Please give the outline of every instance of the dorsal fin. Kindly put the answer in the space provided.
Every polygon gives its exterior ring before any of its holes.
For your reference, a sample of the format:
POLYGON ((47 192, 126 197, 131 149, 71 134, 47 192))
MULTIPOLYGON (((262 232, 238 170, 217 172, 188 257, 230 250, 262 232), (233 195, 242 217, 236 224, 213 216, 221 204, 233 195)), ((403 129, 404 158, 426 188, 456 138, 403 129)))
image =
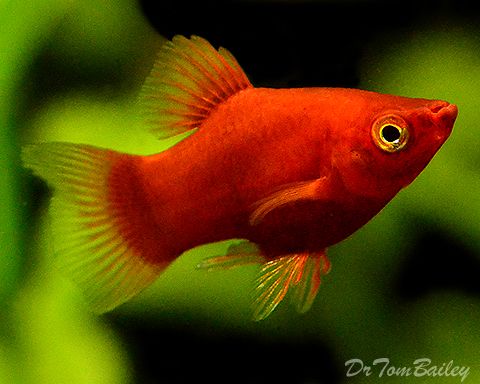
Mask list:
POLYGON ((252 86, 242 69, 231 53, 222 47, 217 51, 204 39, 193 35, 189 40, 183 36, 177 35, 163 46, 149 76, 146 80, 141 93, 141 101, 146 110, 148 122, 152 125, 152 132, 160 138, 164 138, 179 134, 199 127, 202 123, 217 106, 239 91, 252 86))

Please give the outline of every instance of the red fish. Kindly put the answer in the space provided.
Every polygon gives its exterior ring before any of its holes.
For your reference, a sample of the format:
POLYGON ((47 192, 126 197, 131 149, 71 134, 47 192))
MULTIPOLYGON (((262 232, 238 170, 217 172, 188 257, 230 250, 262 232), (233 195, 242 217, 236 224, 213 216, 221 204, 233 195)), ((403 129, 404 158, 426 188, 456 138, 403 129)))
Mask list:
POLYGON ((203 244, 232 239, 242 239, 224 255, 214 255, 201 263, 200 268, 224 268, 251 263, 262 263, 256 287, 254 318, 259 320, 268 316, 289 291, 299 312, 307 312, 316 296, 322 276, 330 269, 325 249, 349 236, 373 217, 403 188, 414 180, 449 136, 457 115, 457 107, 445 101, 401 97, 353 89, 331 88, 275 89, 253 87, 233 56, 223 48, 216 50, 203 38, 176 36, 162 48, 141 95, 155 134, 162 138, 189 131, 191 135, 166 151, 148 156, 131 155, 87 145, 55 142, 26 146, 23 151, 24 164, 53 187, 55 192, 51 207, 59 237, 59 261, 83 289, 98 313, 108 311, 131 298, 154 281, 171 262, 188 250, 203 244))

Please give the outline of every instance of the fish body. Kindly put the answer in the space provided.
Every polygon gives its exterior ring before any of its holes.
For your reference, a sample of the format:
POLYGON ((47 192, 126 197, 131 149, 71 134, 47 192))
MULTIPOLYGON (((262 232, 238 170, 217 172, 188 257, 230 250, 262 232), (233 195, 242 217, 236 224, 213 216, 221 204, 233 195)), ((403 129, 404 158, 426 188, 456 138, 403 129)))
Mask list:
POLYGON ((371 141, 369 131, 363 132, 361 127, 369 128, 377 116, 388 110, 409 115, 413 119, 430 105, 437 106, 444 102, 403 98, 350 89, 266 89, 248 88, 231 97, 208 117, 197 132, 166 152, 151 156, 138 158, 137 165, 147 195, 151 196, 150 205, 155 213, 156 222, 168 228, 177 228, 165 242, 175 247, 172 257, 198 245, 233 238, 246 238, 258 244, 267 257, 303 251, 319 251, 345 238, 375 215, 400 189, 408 184, 426 164, 420 163, 417 167, 406 170, 393 183, 392 179, 393 169, 381 169, 382 156, 375 156, 378 150, 371 141), (255 204, 283 186, 321 179, 328 176, 331 180, 321 199, 308 199, 283 206, 266 217, 257 225, 251 225, 249 218, 255 204), (359 149, 358 141, 366 141, 366 148, 362 155, 367 175, 357 176, 358 166, 349 171, 359 149), (349 181, 350 177, 361 179, 357 181, 349 181), (347 134, 341 135, 341 130, 348 130, 347 134), (349 148, 351 141, 356 142, 349 148))
POLYGON ((344 239, 366 223, 421 172, 450 134, 457 114, 456 106, 445 101, 409 98, 353 89, 329 88, 275 89, 253 87, 231 54, 222 48, 216 51, 204 39, 176 37, 159 55, 159 59, 144 87, 142 97, 152 120, 153 131, 163 137, 195 129, 191 135, 166 151, 148 156, 129 155, 87 146, 56 143, 35 145, 24 150, 24 163, 49 182, 65 200, 60 209, 77 224, 63 236, 82 239, 69 247, 78 262, 68 270, 82 286, 86 281, 96 281, 86 293, 99 311, 109 310, 137 293, 151 282, 174 260, 186 251, 199 245, 231 239, 244 239, 243 243, 231 247, 226 255, 214 256, 201 264, 201 268, 223 268, 255 262, 262 263, 254 315, 257 320, 267 317, 291 288, 299 312, 308 310, 317 292, 321 278, 331 268, 325 252, 328 247, 344 239))

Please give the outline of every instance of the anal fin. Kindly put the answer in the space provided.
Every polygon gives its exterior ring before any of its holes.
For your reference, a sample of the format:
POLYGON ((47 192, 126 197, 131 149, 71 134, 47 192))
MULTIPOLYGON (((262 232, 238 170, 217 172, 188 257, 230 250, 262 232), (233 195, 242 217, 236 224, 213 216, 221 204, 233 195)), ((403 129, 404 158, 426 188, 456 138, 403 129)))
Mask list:
POLYGON ((297 279, 291 287, 292 291, 291 300, 298 313, 305 313, 310 309, 316 296, 321 283, 321 276, 327 274, 331 268, 331 264, 327 256, 324 252, 303 255, 302 270, 296 275, 297 279))
POLYGON ((330 269, 330 263, 324 251, 320 252, 302 253, 283 256, 273 260, 264 263, 259 276, 256 289, 257 296, 254 302, 254 311, 253 318, 257 321, 262 320, 269 316, 283 299, 290 289, 292 292, 292 301, 298 312, 303 313, 309 310, 317 294, 321 281, 321 276, 327 274, 330 269))

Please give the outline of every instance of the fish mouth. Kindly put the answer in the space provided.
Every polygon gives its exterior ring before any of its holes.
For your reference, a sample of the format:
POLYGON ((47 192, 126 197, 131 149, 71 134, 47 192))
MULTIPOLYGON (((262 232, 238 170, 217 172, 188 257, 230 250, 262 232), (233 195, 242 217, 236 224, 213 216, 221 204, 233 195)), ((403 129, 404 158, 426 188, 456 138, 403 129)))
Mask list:
POLYGON ((428 106, 431 113, 431 117, 435 124, 441 128, 447 130, 449 134, 453 128, 454 123, 458 114, 458 109, 456 105, 443 101, 439 100, 428 106))

